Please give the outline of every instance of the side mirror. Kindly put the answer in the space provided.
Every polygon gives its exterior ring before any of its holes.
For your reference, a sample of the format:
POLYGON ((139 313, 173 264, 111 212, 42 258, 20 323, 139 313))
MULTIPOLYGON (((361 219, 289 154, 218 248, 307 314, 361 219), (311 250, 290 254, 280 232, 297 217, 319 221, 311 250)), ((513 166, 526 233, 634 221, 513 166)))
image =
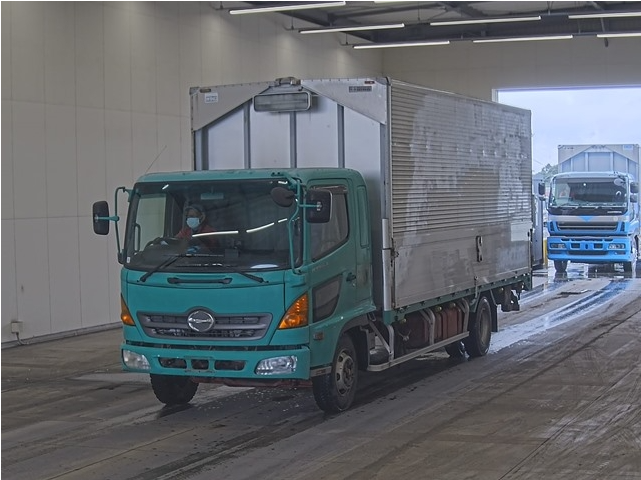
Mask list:
POLYGON ((639 188, 638 183, 634 182, 633 181, 630 185, 630 192, 634 194, 639 193, 639 188))
POLYGON ((281 187, 274 187, 270 193, 272 200, 279 206, 287 208, 291 206, 293 202, 295 197, 295 193, 287 188, 281 187))
POLYGON ((634 193, 630 195, 630 199, 631 203, 638 203, 638 194, 634 193))
POLYGON ((93 225, 94 233, 101 235, 107 235, 109 232, 109 207, 107 201, 101 201, 93 203, 93 225))
POLYGON ((332 197, 331 191, 320 189, 310 189, 307 193, 305 204, 305 218, 310 223, 328 223, 331 217, 332 197))
POLYGON ((538 186, 538 194, 544 196, 546 192, 545 185, 544 183, 539 183, 538 186))

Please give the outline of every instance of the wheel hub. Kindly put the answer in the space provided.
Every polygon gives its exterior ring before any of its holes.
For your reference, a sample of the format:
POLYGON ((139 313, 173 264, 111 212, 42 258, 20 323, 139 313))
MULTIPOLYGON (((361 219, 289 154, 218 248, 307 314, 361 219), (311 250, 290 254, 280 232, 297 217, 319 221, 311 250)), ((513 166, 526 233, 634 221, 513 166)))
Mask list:
POLYGON ((336 386, 341 395, 349 391, 352 387, 354 383, 354 362, 350 355, 344 351, 338 355, 336 366, 336 386))

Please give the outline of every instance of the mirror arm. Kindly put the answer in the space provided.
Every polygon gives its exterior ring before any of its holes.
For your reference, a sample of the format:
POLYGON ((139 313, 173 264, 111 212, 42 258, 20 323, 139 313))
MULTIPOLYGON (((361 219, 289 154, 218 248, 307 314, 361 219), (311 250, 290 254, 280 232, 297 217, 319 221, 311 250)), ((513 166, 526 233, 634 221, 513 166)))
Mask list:
MULTIPOLYGON (((301 193, 302 187, 300 179, 295 179, 289 175, 283 172, 282 174, 290 183, 296 187, 296 196, 295 198, 296 208, 294 212, 291 216, 288 222, 288 228, 290 263, 290 267, 293 273, 299 275, 303 273, 297 268, 296 270, 294 252, 294 238, 293 236, 295 219, 300 215, 301 207, 299 200, 301 197, 301 193)), ((303 216, 301 216, 301 228, 303 228, 303 216)))
POLYGON ((133 194, 133 190, 128 188, 121 186, 117 187, 114 193, 114 214, 112 217, 115 222, 115 230, 117 246, 118 258, 120 263, 123 263, 124 254, 123 249, 121 246, 119 230, 119 222, 120 218, 118 214, 118 193, 122 191, 128 195, 128 202, 130 202, 133 194))
POLYGON ((99 216, 95 215, 97 216, 94 216, 94 221, 104 221, 102 220, 118 222, 120 219, 121 218, 117 215, 114 215, 105 217, 99 216))

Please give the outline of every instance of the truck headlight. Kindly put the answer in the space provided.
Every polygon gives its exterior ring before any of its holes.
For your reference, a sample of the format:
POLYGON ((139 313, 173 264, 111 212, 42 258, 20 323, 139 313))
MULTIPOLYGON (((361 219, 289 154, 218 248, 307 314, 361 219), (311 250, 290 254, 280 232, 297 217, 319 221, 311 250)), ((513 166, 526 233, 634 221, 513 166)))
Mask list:
POLYGON ((608 246, 609 251, 610 250, 626 249, 624 248, 626 248, 625 244, 613 243, 608 246))
POLYGON ((129 368, 137 370, 143 370, 148 371, 150 370, 150 366, 149 362, 145 356, 141 354, 127 350, 122 350, 122 359, 124 364, 129 368))
POLYGON ((562 249, 564 248, 564 244, 560 243, 550 243, 549 246, 550 249, 562 249))
POLYGON ((255 374, 262 375, 290 374, 296 372, 297 360, 297 356, 282 356, 280 357, 274 357, 262 360, 258 364, 255 370, 255 374))

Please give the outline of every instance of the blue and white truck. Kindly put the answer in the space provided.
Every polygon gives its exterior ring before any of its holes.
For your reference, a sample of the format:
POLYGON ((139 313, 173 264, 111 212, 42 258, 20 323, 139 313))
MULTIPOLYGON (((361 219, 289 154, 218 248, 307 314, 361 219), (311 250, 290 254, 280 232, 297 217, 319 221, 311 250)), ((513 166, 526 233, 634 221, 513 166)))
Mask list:
POLYGON ((639 145, 560 145, 559 150, 559 173, 551 179, 548 203, 548 230, 547 249, 548 259, 553 261, 557 273, 565 273, 569 262, 592 264, 622 264, 625 272, 631 272, 635 269, 641 240, 639 217, 639 145))

